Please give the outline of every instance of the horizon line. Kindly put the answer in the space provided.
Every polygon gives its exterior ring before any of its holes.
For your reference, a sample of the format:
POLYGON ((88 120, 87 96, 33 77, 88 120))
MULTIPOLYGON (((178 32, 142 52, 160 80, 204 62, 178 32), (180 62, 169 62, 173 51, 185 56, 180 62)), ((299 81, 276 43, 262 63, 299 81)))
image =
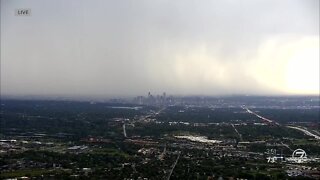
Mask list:
MULTIPOLYGON (((141 96, 147 97, 147 93, 143 94, 145 95, 52 95, 39 95, 41 94, 35 95, 30 95, 24 94, 26 95, 10 94, 0 94, 0 101, 1 99, 14 100, 88 100, 86 101, 95 100, 102 100, 123 99, 130 99, 135 98, 141 96)), ((212 98, 217 97, 215 98, 222 97, 318 97, 320 100, 320 93, 318 94, 239 94, 218 94, 214 95, 206 94, 187 94, 189 95, 183 94, 168 94, 167 92, 167 97, 210 97, 212 98)), ((161 94, 153 94, 156 95, 163 95, 161 94)))

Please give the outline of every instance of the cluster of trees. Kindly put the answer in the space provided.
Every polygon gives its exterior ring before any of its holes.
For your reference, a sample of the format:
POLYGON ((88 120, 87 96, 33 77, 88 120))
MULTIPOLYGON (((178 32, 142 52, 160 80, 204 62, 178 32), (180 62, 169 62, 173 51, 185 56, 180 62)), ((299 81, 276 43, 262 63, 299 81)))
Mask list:
POLYGON ((182 106, 171 106, 173 107, 168 107, 167 109, 157 116, 157 119, 161 121, 182 121, 189 122, 210 123, 229 122, 232 120, 245 120, 256 119, 254 118, 256 117, 251 114, 247 113, 242 113, 240 112, 244 112, 242 108, 217 108, 213 109, 206 107, 198 107, 186 108, 182 106))
POLYGON ((299 122, 309 122, 320 123, 320 110, 319 108, 301 109, 296 108, 294 109, 270 109, 258 108, 256 109, 252 109, 255 111, 259 111, 259 114, 270 119, 272 119, 280 123, 299 122))
MULTIPOLYGON (((98 103, 94 104, 87 102, 52 101, 29 101, 7 100, 2 100, 0 122, 1 133, 13 132, 20 133, 33 132, 37 133, 41 132, 53 135, 60 132, 72 134, 76 137, 85 137, 89 135, 112 136, 118 131, 117 127, 110 127, 109 122, 114 118, 126 118, 133 119, 135 116, 143 114, 151 109, 147 107, 139 109, 121 108, 114 108, 112 107, 123 106, 123 104, 105 103, 98 103)), ((135 105, 126 104, 125 106, 133 106, 135 105)))

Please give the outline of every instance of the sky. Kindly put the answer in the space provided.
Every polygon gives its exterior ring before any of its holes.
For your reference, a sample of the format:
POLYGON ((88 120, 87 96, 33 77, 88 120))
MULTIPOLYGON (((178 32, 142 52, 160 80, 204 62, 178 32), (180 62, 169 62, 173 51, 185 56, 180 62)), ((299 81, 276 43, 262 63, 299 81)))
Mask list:
POLYGON ((128 96, 145 95, 149 91, 155 94, 164 92, 177 95, 231 95, 235 94, 256 95, 291 95, 310 94, 319 95, 319 0, 159 0, 53 0, 1 0, 1 95, 78 96, 128 96), (31 16, 16 16, 15 11, 22 8, 31 10, 31 16))

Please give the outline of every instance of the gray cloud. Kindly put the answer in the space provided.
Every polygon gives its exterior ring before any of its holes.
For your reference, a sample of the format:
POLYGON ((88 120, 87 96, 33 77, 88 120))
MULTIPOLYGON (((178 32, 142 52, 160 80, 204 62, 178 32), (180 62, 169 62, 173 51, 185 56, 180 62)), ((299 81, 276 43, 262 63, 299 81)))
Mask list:
MULTIPOLYGON (((298 91, 287 84, 288 67, 298 52, 319 47, 319 0, 253 1, 248 0, 212 1, 128 1, 47 1, 1 0, 1 90, 2 94, 49 95, 53 94, 68 95, 139 95, 148 91, 159 92, 166 91, 173 94, 244 94, 315 93, 318 89, 309 89, 298 91), (32 17, 19 17, 14 15, 15 8, 32 8, 32 17)), ((312 60, 306 68, 313 67, 312 72, 319 72, 318 61, 312 60)), ((320 57, 315 53, 311 58, 315 59, 320 57)), ((317 78, 310 83, 317 83, 317 78)))

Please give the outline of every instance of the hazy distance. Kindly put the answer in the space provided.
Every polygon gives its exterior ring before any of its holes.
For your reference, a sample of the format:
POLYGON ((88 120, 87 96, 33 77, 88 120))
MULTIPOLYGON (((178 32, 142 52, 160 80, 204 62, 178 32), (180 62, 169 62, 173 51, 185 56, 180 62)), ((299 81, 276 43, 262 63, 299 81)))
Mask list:
POLYGON ((150 91, 155 94, 165 92, 169 94, 190 95, 271 94, 319 94, 319 0, 220 0, 197 1, 185 0, 158 0, 154 1, 144 0, 105 1, 101 0, 54 0, 1 0, 1 95, 30 95, 95 96, 127 96, 142 95, 150 91), (31 16, 16 16, 15 11, 20 8, 31 9, 31 16))

